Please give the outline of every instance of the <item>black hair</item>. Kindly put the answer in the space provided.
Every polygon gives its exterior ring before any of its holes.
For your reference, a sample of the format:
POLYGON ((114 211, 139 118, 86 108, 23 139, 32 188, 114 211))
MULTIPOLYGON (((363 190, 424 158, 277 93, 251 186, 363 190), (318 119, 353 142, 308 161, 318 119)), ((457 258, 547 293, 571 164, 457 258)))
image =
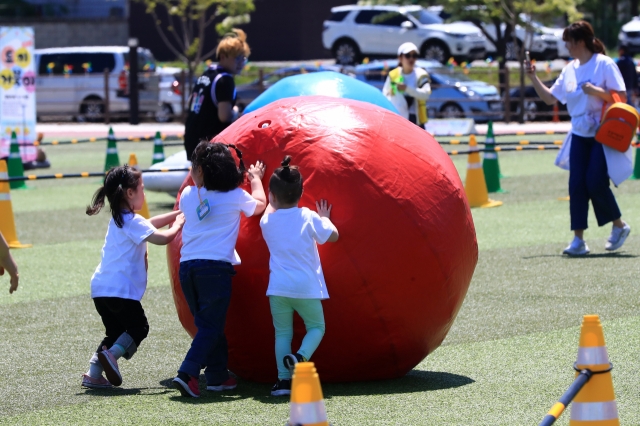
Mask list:
POLYGON ((246 170, 242 158, 242 153, 236 146, 231 144, 227 145, 219 142, 209 142, 203 139, 196 147, 192 155, 192 167, 200 167, 203 173, 203 179, 204 187, 208 190, 214 190, 224 192, 230 191, 240 186, 244 180, 244 175, 246 170), (233 147, 239 160, 239 168, 229 149, 233 147))
POLYGON ((604 44, 600 40, 596 38, 593 28, 587 21, 578 21, 573 23, 564 29, 562 40, 567 41, 571 40, 575 42, 582 40, 585 44, 585 47, 592 53, 597 53, 606 54, 606 50, 604 44))
POLYGON ((270 179, 269 186, 269 190, 276 198, 278 202, 285 204, 294 204, 301 198, 303 190, 303 177, 300 172, 298 166, 290 165, 291 160, 291 156, 286 155, 281 163, 281 167, 275 169, 273 174, 270 179))
POLYGON ((131 189, 136 190, 142 176, 141 172, 127 165, 112 168, 107 172, 103 186, 98 189, 93 196, 91 204, 86 209, 86 214, 90 216, 99 213, 105 204, 105 197, 109 202, 112 217, 119 228, 123 228, 124 222, 123 213, 129 212, 133 213, 132 206, 129 206, 126 197, 126 193, 127 189, 131 189))

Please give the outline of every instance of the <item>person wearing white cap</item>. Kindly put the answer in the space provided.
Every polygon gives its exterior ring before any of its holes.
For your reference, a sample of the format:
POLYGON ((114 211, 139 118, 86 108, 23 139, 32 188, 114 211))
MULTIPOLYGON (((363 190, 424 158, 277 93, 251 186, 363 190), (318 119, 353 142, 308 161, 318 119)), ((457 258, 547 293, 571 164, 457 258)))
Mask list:
POLYGON ((401 44, 398 50, 398 67, 390 71, 385 82, 383 89, 383 94, 389 99, 402 115, 414 123, 422 127, 427 121, 426 102, 431 93, 430 82, 430 78, 426 70, 415 66, 416 61, 419 56, 418 49, 415 44, 409 42, 401 44))

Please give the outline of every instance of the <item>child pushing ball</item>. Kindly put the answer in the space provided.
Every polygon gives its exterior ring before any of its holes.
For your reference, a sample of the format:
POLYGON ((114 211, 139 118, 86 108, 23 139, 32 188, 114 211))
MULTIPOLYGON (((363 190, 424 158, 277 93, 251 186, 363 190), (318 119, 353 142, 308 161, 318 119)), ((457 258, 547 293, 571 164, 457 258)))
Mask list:
POLYGON ((111 169, 107 174, 103 186, 95 193, 91 205, 86 208, 87 215, 95 215, 105 206, 105 197, 109 203, 112 217, 109 223, 102 252, 101 261, 91 279, 91 296, 105 328, 105 336, 92 356, 89 363, 89 369, 82 379, 82 386, 89 388, 108 388, 121 385, 122 379, 118 365, 118 359, 122 357, 129 359, 135 354, 141 342, 147 337, 149 325, 140 301, 145 292, 147 284, 147 242, 158 245, 165 245, 172 241, 184 224, 184 216, 179 210, 157 216, 147 220, 134 212, 142 208, 144 200, 142 173, 126 165, 111 169), (173 223, 167 231, 157 229, 173 223))

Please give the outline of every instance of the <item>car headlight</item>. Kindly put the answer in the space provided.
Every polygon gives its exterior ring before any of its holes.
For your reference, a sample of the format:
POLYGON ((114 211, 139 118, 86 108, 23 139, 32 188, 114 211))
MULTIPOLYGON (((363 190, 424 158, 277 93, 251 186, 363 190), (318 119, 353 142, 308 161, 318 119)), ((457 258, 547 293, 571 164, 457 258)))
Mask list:
POLYGON ((467 34, 449 33, 448 34, 448 35, 454 38, 458 38, 461 39, 466 37, 467 35, 467 34))
POLYGON ((457 87, 457 89, 466 96, 472 99, 480 99, 481 97, 475 92, 464 86, 457 87))
POLYGON ((626 32, 622 31, 619 34, 619 40, 621 40, 626 39, 627 35, 626 32))

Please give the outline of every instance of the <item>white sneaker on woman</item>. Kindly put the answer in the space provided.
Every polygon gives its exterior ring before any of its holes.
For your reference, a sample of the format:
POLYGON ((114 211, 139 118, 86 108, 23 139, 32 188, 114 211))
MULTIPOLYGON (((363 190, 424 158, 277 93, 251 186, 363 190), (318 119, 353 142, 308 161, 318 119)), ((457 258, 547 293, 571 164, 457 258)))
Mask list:
POLYGON ((582 256, 587 255, 590 251, 585 241, 576 236, 575 236, 573 240, 568 247, 564 249, 563 254, 571 256, 582 256))
POLYGON ((613 226, 612 231, 609 237, 605 246, 605 250, 612 251, 619 249, 624 243, 626 239, 630 233, 630 226, 624 222, 624 227, 620 228, 614 225, 613 226))

